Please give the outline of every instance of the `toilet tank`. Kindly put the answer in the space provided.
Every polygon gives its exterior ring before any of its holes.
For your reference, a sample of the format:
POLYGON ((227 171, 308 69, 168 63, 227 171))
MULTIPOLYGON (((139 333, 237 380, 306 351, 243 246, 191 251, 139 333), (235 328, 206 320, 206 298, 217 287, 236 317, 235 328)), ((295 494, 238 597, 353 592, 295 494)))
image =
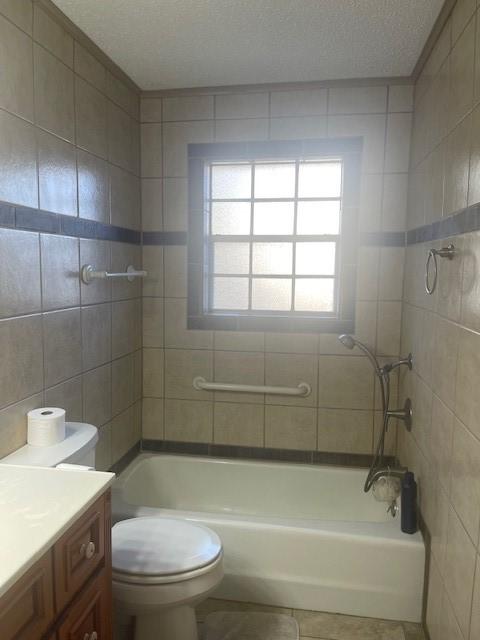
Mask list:
POLYGON ((0 460, 0 464, 54 467, 60 464, 74 464, 95 467, 95 448, 98 441, 98 429, 90 424, 74 422, 66 422, 66 430, 65 439, 61 442, 50 446, 40 447, 27 444, 0 460))

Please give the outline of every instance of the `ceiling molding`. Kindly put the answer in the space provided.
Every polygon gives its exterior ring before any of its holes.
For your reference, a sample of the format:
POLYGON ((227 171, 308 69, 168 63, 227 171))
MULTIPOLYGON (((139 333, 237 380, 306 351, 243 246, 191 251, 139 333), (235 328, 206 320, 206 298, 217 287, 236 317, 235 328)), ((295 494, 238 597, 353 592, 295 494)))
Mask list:
POLYGON ((445 0, 442 8, 435 22, 412 72, 412 79, 414 83, 416 83, 427 61, 431 54, 438 39, 456 4, 457 0, 445 0))
POLYGON ((83 46, 93 55, 115 76, 127 85, 130 89, 139 94, 141 90, 137 84, 108 56, 73 22, 50 0, 33 0, 34 4, 41 6, 47 13, 79 42, 83 46))
POLYGON ((312 90, 331 87, 349 87, 391 85, 405 85, 412 84, 412 80, 411 76, 395 76, 393 77, 373 77, 318 81, 275 83, 252 84, 186 88, 157 90, 146 90, 141 92, 141 97, 148 98, 179 97, 187 96, 221 94, 244 93, 273 92, 303 90, 312 90))

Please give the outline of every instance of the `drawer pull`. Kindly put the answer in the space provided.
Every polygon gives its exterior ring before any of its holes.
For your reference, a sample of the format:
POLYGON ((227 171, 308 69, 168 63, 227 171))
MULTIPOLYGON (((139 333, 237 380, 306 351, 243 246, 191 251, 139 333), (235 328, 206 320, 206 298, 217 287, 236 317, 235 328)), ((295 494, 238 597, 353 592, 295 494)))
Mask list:
POLYGON ((98 635, 96 631, 93 631, 90 637, 90 640, 98 640, 98 635))
POLYGON ((90 640, 90 634, 86 633, 85 634, 83 640, 90 640))
MULTIPOLYGON (((91 541, 87 544, 83 543, 80 548, 80 552, 79 552, 81 557, 85 557, 88 560, 92 558, 95 554, 96 549, 95 544, 95 543, 91 541)), ((87 639, 91 640, 91 638, 87 639)))

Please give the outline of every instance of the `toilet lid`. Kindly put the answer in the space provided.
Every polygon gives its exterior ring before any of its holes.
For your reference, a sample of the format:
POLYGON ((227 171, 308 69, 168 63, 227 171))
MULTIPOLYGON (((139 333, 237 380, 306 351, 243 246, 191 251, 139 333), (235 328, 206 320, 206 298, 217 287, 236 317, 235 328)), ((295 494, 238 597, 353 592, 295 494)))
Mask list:
POLYGON ((158 576, 193 571, 213 562, 220 555, 222 548, 221 542, 216 533, 201 525, 181 520, 153 517, 139 517, 118 522, 112 529, 112 563, 114 571, 138 575, 158 576))

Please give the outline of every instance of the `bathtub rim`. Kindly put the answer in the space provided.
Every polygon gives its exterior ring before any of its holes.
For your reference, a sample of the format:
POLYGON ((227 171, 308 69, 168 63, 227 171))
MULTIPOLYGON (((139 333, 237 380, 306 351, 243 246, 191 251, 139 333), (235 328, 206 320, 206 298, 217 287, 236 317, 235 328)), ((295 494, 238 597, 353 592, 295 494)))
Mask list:
POLYGON ((178 517, 193 520, 205 519, 211 522, 217 521, 235 523, 250 523, 254 526, 277 527, 285 527, 296 530, 311 530, 317 534, 324 532, 326 536, 335 533, 346 539, 379 539, 394 547, 420 547, 425 550, 425 542, 420 529, 414 534, 406 534, 401 531, 398 520, 393 519, 383 522, 375 522, 360 520, 335 520, 308 518, 294 518, 282 516, 263 516, 215 511, 207 511, 187 509, 175 509, 158 506, 152 507, 126 501, 124 495, 124 489, 130 477, 141 463, 151 458, 165 457, 170 459, 179 457, 183 459, 202 460, 213 464, 234 463, 250 466, 283 466, 332 472, 340 471, 360 475, 362 469, 329 465, 308 465, 301 463, 257 461, 180 454, 140 452, 117 477, 112 487, 112 512, 114 516, 128 513, 130 518, 147 515, 154 517, 156 511, 161 511, 160 517, 178 517))

